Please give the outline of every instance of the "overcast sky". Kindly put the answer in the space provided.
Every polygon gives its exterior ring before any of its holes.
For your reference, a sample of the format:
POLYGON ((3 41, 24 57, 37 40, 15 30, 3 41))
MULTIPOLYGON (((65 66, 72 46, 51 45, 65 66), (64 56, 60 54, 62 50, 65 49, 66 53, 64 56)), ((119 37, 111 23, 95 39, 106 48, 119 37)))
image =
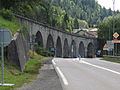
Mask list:
MULTIPOLYGON (((113 10, 113 2, 112 1, 114 0, 97 0, 100 5, 106 7, 107 9, 110 8, 113 10)), ((115 10, 119 10, 120 12, 120 0, 115 0, 115 10)))

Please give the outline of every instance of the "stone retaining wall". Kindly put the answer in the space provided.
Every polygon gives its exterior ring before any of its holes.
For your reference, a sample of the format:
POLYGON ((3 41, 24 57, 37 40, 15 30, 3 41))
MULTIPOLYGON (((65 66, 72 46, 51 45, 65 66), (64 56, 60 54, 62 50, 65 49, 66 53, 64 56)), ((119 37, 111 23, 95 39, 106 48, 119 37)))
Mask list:
POLYGON ((11 43, 9 44, 8 49, 8 57, 9 63, 14 65, 18 67, 21 71, 23 71, 26 63, 29 58, 28 55, 29 48, 28 47, 28 43, 23 34, 19 33, 16 33, 11 43))

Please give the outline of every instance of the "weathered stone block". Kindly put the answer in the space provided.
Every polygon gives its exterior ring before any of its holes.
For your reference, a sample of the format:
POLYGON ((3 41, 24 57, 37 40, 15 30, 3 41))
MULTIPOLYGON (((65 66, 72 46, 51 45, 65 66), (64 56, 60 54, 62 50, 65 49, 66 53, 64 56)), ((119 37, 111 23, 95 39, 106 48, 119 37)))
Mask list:
POLYGON ((24 36, 24 35, 20 33, 16 33, 12 41, 8 47, 8 59, 10 63, 17 66, 17 68, 18 66, 20 70, 23 71, 26 63, 29 58, 28 55, 28 50, 29 50, 27 41, 24 36))

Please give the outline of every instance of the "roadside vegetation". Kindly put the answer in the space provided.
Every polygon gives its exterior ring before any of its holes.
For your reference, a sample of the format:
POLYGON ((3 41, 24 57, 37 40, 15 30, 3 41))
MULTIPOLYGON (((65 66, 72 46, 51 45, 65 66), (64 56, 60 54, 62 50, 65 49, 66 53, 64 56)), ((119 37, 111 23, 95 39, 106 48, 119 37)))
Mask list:
MULTIPOLYGON (((119 35, 120 33, 120 13, 118 14, 113 15, 115 16, 111 16, 104 18, 104 19, 98 26, 99 30, 98 31, 98 38, 102 40, 103 41, 105 41, 100 43, 100 44, 103 43, 102 46, 101 50, 105 44, 105 42, 106 44, 108 40, 111 41, 114 39, 113 35, 116 31, 119 35), (113 29, 113 24, 114 26, 114 32, 113 29)), ((114 51, 116 56, 120 56, 120 43, 115 43, 114 46, 115 51, 114 51)), ((116 38, 119 40, 120 40, 120 37, 116 38)))
POLYGON ((51 54, 52 52, 46 50, 42 47, 38 45, 36 46, 35 47, 35 52, 40 55, 47 57, 51 57, 51 54))
POLYGON ((120 59, 110 58, 103 58, 100 60, 104 60, 116 63, 120 63, 120 59))
MULTIPOLYGON (((113 40, 113 22, 114 24, 114 32, 118 32, 120 35, 120 13, 115 15, 113 16, 115 17, 111 16, 104 18, 104 20, 100 23, 98 27, 99 27, 98 34, 98 35, 100 39, 104 39, 105 41, 109 40, 113 40)), ((120 37, 117 38, 120 39, 120 37)))
POLYGON ((18 29, 19 31, 19 27, 20 28, 18 23, 15 21, 9 21, 0 16, 0 26, 1 28, 5 28, 9 29, 12 33, 13 36, 17 31, 18 29))
POLYGON ((4 10, 0 10, 0 28, 5 28, 9 29, 12 33, 13 36, 19 29, 20 31, 20 26, 16 20, 11 10, 7 10, 3 9, 4 10))
MULTIPOLYGON (((34 52, 34 56, 33 57, 33 53, 31 50, 29 53, 30 57, 30 61, 29 59, 25 67, 24 72, 20 72, 15 66, 11 65, 10 66, 6 59, 5 64, 5 83, 15 84, 14 86, 10 87, 6 87, 0 86, 0 90, 12 90, 17 87, 19 87, 26 83, 30 82, 35 79, 38 73, 39 69, 42 65, 42 60, 44 57, 40 55, 38 55, 38 54, 34 52)), ((0 82, 1 80, 1 71, 0 73, 0 82)))

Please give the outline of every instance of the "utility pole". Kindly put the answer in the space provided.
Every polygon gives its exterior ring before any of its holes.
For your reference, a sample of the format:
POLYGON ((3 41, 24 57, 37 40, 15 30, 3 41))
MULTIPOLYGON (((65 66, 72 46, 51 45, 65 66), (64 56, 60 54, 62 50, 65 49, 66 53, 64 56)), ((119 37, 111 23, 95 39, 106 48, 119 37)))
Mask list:
MULTIPOLYGON (((114 17, 115 5, 115 0, 112 0, 113 4, 113 14, 112 12, 113 20, 113 35, 115 31, 114 28, 115 24, 114 26, 114 17)), ((113 53, 113 57, 115 54, 115 48, 114 46, 113 53)), ((114 37, 113 38, 114 40, 114 37)), ((114 43, 114 45, 115 45, 115 44, 114 43)))

